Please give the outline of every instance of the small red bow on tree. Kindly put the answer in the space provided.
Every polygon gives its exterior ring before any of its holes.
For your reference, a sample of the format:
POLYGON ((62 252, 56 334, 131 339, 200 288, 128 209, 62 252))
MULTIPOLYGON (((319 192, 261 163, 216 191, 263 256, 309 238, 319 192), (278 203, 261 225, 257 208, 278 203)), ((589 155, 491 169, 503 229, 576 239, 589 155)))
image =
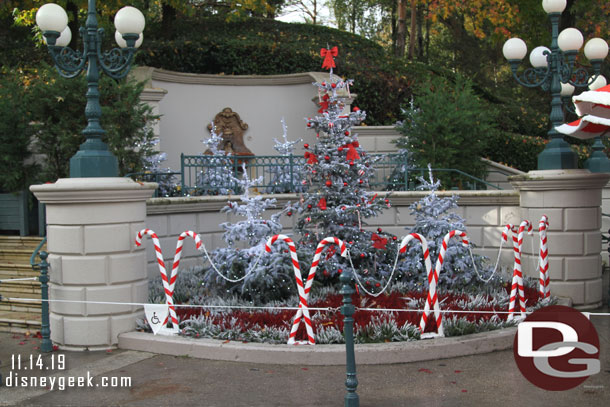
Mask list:
POLYGON ((323 211, 327 209, 327 202, 325 198, 323 196, 319 201, 317 205, 319 209, 323 211))
POLYGON ((382 238, 378 235, 374 233, 372 234, 373 248, 378 249, 385 250, 388 241, 386 238, 382 238))
POLYGON ((318 160, 315 154, 309 152, 305 152, 304 156, 307 160, 308 158, 307 164, 313 165, 318 163, 318 160))
POLYGON ((322 68, 330 70, 331 68, 335 68, 336 66, 334 60, 334 56, 335 58, 338 54, 338 49, 335 45, 335 47, 329 49, 323 48, 320 50, 320 54, 324 59, 322 66, 322 68))
POLYGON ((328 94, 326 94, 322 97, 322 101, 318 104, 320 105, 320 110, 319 108, 318 113, 323 113, 327 111, 329 107, 329 100, 330 98, 328 94))

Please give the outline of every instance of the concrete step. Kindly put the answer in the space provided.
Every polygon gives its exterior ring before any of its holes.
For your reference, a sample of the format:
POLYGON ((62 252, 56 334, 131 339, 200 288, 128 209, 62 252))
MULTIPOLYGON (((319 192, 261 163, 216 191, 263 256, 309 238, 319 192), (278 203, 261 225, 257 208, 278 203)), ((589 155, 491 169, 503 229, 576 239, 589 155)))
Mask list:
POLYGON ((41 318, 40 313, 32 313, 15 311, 11 312, 0 311, 0 332, 9 332, 22 333, 27 332, 34 333, 41 330, 41 318))
MULTIPOLYGON (((25 263, 29 263, 32 254, 35 249, 35 247, 31 250, 28 248, 8 248, 0 247, 0 262, 12 264, 17 263, 23 264, 25 263)), ((37 258, 36 261, 40 261, 37 258)))
POLYGON ((6 248, 25 249, 32 248, 31 249, 30 254, 42 240, 44 238, 32 236, 19 237, 21 236, 0 236, 0 249, 6 248))

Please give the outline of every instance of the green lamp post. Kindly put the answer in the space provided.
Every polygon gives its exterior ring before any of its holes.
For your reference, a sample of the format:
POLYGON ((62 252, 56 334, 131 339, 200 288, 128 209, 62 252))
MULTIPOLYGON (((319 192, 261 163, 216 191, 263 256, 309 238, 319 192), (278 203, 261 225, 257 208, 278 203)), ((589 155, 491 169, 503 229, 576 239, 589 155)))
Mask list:
POLYGON ((100 69, 112 78, 117 79, 125 77, 129 71, 136 49, 141 44, 143 37, 142 33, 145 26, 144 15, 136 8, 127 6, 118 11, 114 20, 116 29, 115 38, 120 48, 115 48, 102 53, 101 46, 104 30, 98 27, 96 5, 95 0, 89 0, 87 17, 85 27, 80 28, 84 49, 80 52, 67 47, 71 40, 71 33, 68 27, 68 16, 62 7, 53 3, 42 5, 36 15, 36 22, 42 32, 53 60, 60 75, 66 78, 74 78, 86 69, 88 88, 86 95, 87 101, 85 113, 88 123, 86 128, 82 132, 86 139, 76 154, 70 160, 70 177, 118 177, 118 161, 101 139, 105 132, 100 124, 101 108, 99 101, 100 94, 98 85, 100 69))
POLYGON ((574 28, 568 28, 559 33, 559 25, 560 17, 566 6, 566 0, 542 0, 542 6, 550 18, 552 30, 552 39, 550 49, 545 47, 537 47, 530 54, 530 62, 532 66, 519 75, 518 67, 527 53, 527 47, 524 41, 518 38, 512 38, 506 41, 503 47, 503 54, 510 64, 513 76, 519 84, 528 87, 539 87, 550 92, 552 96, 550 117, 551 127, 548 133, 550 140, 543 151, 538 157, 538 170, 544 170, 577 168, 578 156, 555 128, 564 122, 561 96, 562 84, 569 84, 575 87, 584 88, 599 75, 601 64, 608 54, 608 44, 600 38, 594 38, 588 41, 584 48, 585 56, 590 60, 593 70, 592 75, 583 67, 575 67, 576 56, 584 41, 581 33, 574 28))

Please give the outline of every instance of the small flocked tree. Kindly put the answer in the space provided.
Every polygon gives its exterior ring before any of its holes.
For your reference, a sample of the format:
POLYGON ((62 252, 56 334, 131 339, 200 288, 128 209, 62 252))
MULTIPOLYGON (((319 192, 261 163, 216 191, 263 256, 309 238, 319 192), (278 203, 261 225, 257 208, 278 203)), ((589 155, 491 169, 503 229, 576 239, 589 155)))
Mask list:
MULTIPOLYGON (((453 230, 459 230, 467 233, 464 219, 452 210, 458 208, 459 195, 440 197, 437 193, 441 185, 439 180, 435 180, 429 165, 429 178, 419 177, 420 185, 417 189, 430 191, 424 198, 410 206, 411 214, 415 216, 415 225, 411 228, 407 228, 409 233, 419 233, 427 239, 433 268, 434 268, 442 241, 446 234, 453 230)), ((439 285, 440 289, 453 288, 464 288, 478 282, 468 248, 464 247, 458 239, 450 239, 444 260, 443 267, 439 276, 439 285)), ((427 287, 427 275, 422 256, 421 248, 418 244, 408 247, 405 257, 401 257, 399 264, 399 279, 409 284, 414 288, 427 287)), ((485 263, 485 257, 473 256, 479 271, 484 278, 488 277, 490 272, 489 268, 485 263)))
POLYGON ((295 158, 293 154, 297 144, 303 140, 289 141, 287 137, 287 127, 284 119, 282 117, 283 141, 274 138, 275 144, 274 149, 280 153, 280 159, 277 163, 278 165, 274 166, 269 170, 271 174, 271 184, 266 188, 266 192, 271 193, 285 193, 294 192, 298 193, 303 192, 304 188, 301 183, 302 177, 302 169, 300 163, 295 158))
MULTIPOLYGON (((338 91, 348 93, 353 81, 339 79, 332 74, 333 61, 327 57, 323 66, 330 69, 329 80, 314 84, 320 92, 320 115, 307 119, 307 126, 317 134, 317 142, 312 146, 305 144, 307 162, 304 169, 306 191, 302 196, 296 230, 300 236, 300 259, 311 259, 318 242, 329 235, 345 241, 351 253, 355 270, 368 287, 380 286, 389 275, 396 253, 395 238, 379 230, 375 232, 365 230, 366 220, 377 215, 390 204, 388 200, 369 190, 371 181, 374 175, 373 160, 361 147, 353 127, 365 120, 365 112, 355 107, 352 112, 344 112, 344 103, 338 91)), ((330 245, 323 255, 316 280, 329 280, 337 277, 350 264, 333 253, 337 249, 330 245)))
POLYGON ((272 247, 272 253, 265 253, 264 247, 266 239, 281 232, 282 226, 279 220, 285 211, 276 212, 268 220, 263 217, 265 211, 276 206, 276 199, 265 199, 260 195, 250 196, 250 190, 262 182, 262 178, 250 181, 244 164, 241 180, 231 176, 232 180, 243 193, 240 197, 240 202, 229 201, 221 212, 238 216, 243 219, 235 223, 227 222, 220 224, 224 231, 223 239, 228 246, 216 249, 211 255, 214 265, 207 268, 204 275, 204 282, 209 288, 233 293, 256 303, 263 303, 270 300, 284 299, 296 292, 294 274, 290 257, 277 247, 272 247), (233 280, 241 280, 237 282, 227 281, 219 273, 233 280))
MULTIPOLYGON (((163 168, 160 164, 167 159, 167 155, 164 151, 158 153, 154 153, 143 158, 144 163, 143 164, 145 176, 143 178, 149 181, 158 182, 158 196, 164 197, 179 196, 179 190, 176 178, 171 168, 167 167, 163 168)), ((146 148, 152 150, 161 141, 157 138, 147 140, 141 145, 137 143, 136 147, 141 148, 146 148)))
POLYGON ((240 193, 239 183, 235 182, 234 171, 234 166, 230 158, 228 158, 226 152, 219 147, 222 141, 222 136, 216 133, 216 128, 212 122, 211 134, 209 139, 203 140, 203 142, 210 154, 205 161, 205 167, 201 170, 197 176, 197 184, 196 195, 227 195, 236 193, 240 193))

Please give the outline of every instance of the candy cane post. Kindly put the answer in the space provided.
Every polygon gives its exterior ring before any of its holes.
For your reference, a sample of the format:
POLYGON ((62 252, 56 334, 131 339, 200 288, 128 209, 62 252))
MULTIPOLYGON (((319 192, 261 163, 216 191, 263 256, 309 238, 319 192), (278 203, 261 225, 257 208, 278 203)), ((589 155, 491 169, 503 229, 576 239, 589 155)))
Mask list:
MULTIPOLYGON (((307 306, 307 297, 301 275, 299 263, 294 242, 287 235, 276 235, 270 238, 269 238, 265 245, 265 249, 268 254, 271 250, 271 245, 279 240, 284 241, 289 247, 291 257, 293 265, 299 298, 299 310, 302 310, 302 315, 305 323, 308 339, 308 344, 315 344, 315 341, 309 310, 307 306)), ((288 344, 295 344, 296 331, 290 333, 288 344)), ((301 318, 294 318, 293 327, 300 322, 301 318)))
MULTIPOLYGON (((150 236, 153 242, 154 247, 165 293, 167 303, 169 307, 169 311, 173 326, 173 331, 177 332, 178 324, 177 316, 173 304, 172 291, 169 284, 162 252, 157 234, 153 231, 149 229, 142 229, 137 233, 135 241, 136 246, 140 247, 143 236, 146 235, 150 236)), ((168 321, 164 321, 165 324, 168 321)))
POLYGON ((550 296, 550 278, 548 270, 549 266, 548 261, 547 232, 549 224, 547 216, 543 215, 539 223, 539 236, 540 240, 539 261, 540 278, 539 283, 539 294, 541 298, 546 298, 550 296))
MULTIPOLYGON (((336 244, 340 249, 340 254, 343 258, 347 256, 347 251, 345 243, 339 239, 334 237, 327 237, 319 243, 314 254, 313 261, 305 284, 304 291, 305 304, 303 308, 307 309, 307 303, 308 297, 315 275, 323 249, 330 244, 336 244)), ((288 344, 294 344, 297 331, 300 324, 303 313, 303 310, 300 305, 295 315, 289 338, 288 344)), ((315 338, 312 334, 308 344, 315 344, 315 338)), ((307 324, 307 319, 305 319, 305 323, 307 324)), ((311 321, 309 321, 310 325, 311 321)))
MULTIPOLYGON (((172 270, 170 275, 168 287, 170 292, 171 301, 170 310, 171 316, 175 315, 175 310, 173 304, 173 294, 178 273, 179 266, 184 240, 187 236, 192 238, 194 240, 197 250, 202 250, 202 245, 201 240, 198 234, 192 231, 188 230, 179 235, 177 245, 173 262, 172 270)), ((177 323, 175 326, 177 327, 177 323)))
POLYGON ((521 263, 521 255, 522 251, 523 235, 526 229, 528 234, 532 235, 532 224, 527 220, 521 221, 521 223, 517 231, 512 224, 506 225, 502 235, 503 241, 507 241, 509 231, 512 232, 514 255, 514 265, 513 276, 511 286, 510 300, 507 320, 509 321, 513 319, 516 305, 516 297, 519 296, 519 305, 521 317, 525 318, 526 316, 525 297, 523 283, 523 277, 521 263))
POLYGON ((427 335, 428 337, 437 336, 444 336, 442 321, 442 315, 440 311, 440 307, 436 290, 440 273, 442 269, 443 264, 448 245, 450 239, 456 236, 462 238, 462 243, 466 248, 470 244, 466 233, 458 230, 452 230, 444 236, 435 267, 433 272, 428 271, 428 285, 429 283, 428 293, 422 317, 420 321, 420 331, 423 335, 431 308, 433 308, 438 330, 437 329, 438 334, 427 335))

